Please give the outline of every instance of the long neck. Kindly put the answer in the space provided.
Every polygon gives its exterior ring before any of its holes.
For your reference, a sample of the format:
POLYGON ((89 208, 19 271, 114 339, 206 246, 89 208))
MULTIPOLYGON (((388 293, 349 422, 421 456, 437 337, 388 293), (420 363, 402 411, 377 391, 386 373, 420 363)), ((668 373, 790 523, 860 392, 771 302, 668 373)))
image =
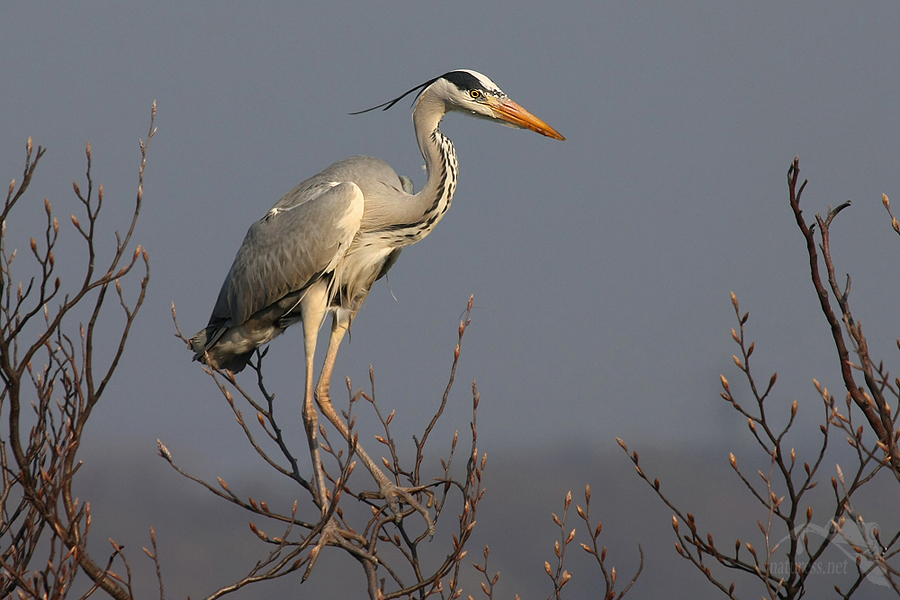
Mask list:
POLYGON ((402 238, 401 244, 405 246, 420 240, 430 233, 450 207, 457 181, 458 165, 455 150, 451 141, 440 132, 439 127, 440 122, 445 113, 443 102, 429 97, 427 90, 417 103, 413 118, 417 140, 426 165, 427 177, 424 187, 401 207, 392 207, 394 222, 388 229, 402 238))

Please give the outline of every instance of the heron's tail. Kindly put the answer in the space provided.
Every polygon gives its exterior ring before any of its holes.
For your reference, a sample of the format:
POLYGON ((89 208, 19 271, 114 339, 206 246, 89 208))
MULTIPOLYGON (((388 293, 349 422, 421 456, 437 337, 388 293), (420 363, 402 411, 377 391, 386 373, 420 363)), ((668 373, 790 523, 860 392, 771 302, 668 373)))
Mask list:
POLYGON ((215 336, 210 345, 208 336, 209 328, 206 328, 194 335, 188 342, 188 348, 194 352, 193 360, 198 361, 215 369, 228 370, 234 373, 239 373, 246 367, 253 354, 253 350, 239 354, 233 354, 222 350, 217 343, 219 336, 215 336))

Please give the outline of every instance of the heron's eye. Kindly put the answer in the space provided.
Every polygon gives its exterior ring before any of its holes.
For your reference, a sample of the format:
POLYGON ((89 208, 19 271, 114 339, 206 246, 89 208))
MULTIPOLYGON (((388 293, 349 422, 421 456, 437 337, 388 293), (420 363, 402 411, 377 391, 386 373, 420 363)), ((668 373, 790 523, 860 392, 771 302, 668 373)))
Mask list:
POLYGON ((482 95, 481 91, 476 89, 474 89, 469 91, 469 94, 472 99, 479 99, 482 95))

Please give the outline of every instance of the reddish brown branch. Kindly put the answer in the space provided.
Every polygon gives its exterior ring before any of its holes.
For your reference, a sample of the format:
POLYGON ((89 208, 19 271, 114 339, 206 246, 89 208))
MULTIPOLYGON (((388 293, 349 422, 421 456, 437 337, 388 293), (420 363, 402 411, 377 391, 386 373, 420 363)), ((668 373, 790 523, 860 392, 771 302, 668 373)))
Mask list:
MULTIPOLYGON (((40 597, 64 598, 80 570, 107 595, 122 600, 132 599, 130 567, 117 544, 105 567, 90 557, 86 546, 91 522, 88 504, 76 498, 71 489, 80 464, 77 458, 86 424, 118 366, 132 326, 144 300, 149 279, 149 258, 139 245, 129 257, 129 247, 142 202, 147 146, 142 140, 137 203, 126 236, 118 238, 108 269, 97 277, 94 271, 99 231, 96 224, 102 203, 102 185, 95 199, 91 174, 91 149, 87 145, 87 196, 74 184, 75 193, 86 214, 88 226, 82 226, 74 215, 71 221, 86 245, 86 277, 53 311, 50 301, 63 289, 61 279, 55 276, 56 258, 54 252, 60 227, 48 199, 44 201, 47 223, 40 243, 31 238, 31 254, 37 265, 27 286, 13 284, 11 266, 16 253, 7 253, 5 223, 30 182, 44 150, 39 146, 35 155, 30 139, 27 146, 25 175, 17 192, 12 184, 1 215, 5 226, 0 234, 0 376, 5 384, 0 400, 7 409, 7 432, 0 447, 3 489, 0 511, 10 519, 0 525, 4 547, 2 553, 4 595, 27 584, 37 589, 40 597), (126 322, 113 338, 118 344, 108 365, 97 366, 93 350, 100 314, 108 307, 106 290, 113 284, 126 322), (128 301, 121 285, 141 258, 146 270, 133 300, 128 301), (64 330, 76 309, 89 305, 89 323, 80 325, 76 342, 64 330), (124 580, 111 570, 113 562, 120 562, 126 571, 124 580), (39 352, 46 355, 44 366, 38 370, 32 363, 39 352), (18 508, 6 506, 12 494, 22 496, 18 508), (23 407, 32 406, 35 413, 23 418, 23 407), (46 560, 37 561, 41 551, 46 560), (33 392, 34 401, 25 397, 33 392)), ((154 136, 154 104, 147 141, 154 136)))
POLYGON ((829 286, 840 308, 841 318, 836 315, 831 305, 829 291, 821 276, 815 236, 815 225, 807 225, 800 207, 801 197, 807 183, 803 182, 798 189, 799 173, 799 159, 795 158, 787 174, 791 208, 798 226, 806 242, 811 278, 823 313, 828 323, 839 359, 841 373, 846 390, 883 446, 886 457, 896 477, 900 480, 900 454, 889 408, 879 386, 874 378, 872 362, 868 354, 866 341, 859 326, 855 323, 848 302, 850 278, 844 291, 840 290, 836 280, 834 268, 830 252, 830 227, 833 220, 841 210, 849 206, 848 202, 830 210, 826 218, 816 216, 829 286), (856 384, 849 350, 845 340, 842 321, 855 344, 868 390, 856 384))

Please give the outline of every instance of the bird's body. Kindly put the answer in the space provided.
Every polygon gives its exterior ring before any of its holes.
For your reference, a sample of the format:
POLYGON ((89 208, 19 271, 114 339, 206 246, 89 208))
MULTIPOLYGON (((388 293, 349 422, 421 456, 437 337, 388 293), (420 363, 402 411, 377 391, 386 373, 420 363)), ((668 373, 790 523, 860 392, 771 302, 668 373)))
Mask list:
MULTIPOLYGON (((386 273, 403 247, 421 239, 438 222, 442 213, 428 225, 411 231, 384 222, 384 204, 392 202, 412 202, 414 196, 404 189, 405 183, 386 162, 371 157, 357 156, 336 163, 296 187, 277 202, 267 214, 250 228, 222 287, 208 326, 193 339, 198 358, 207 360, 216 367, 241 372, 256 349, 280 335, 286 328, 302 319, 302 297, 309 294, 326 294, 328 310, 348 311, 350 319, 358 311, 372 284, 386 273)), ((449 196, 443 210, 449 205, 449 196)))
MULTIPOLYGON (((409 93, 418 91, 413 118, 416 136, 427 168, 427 181, 418 193, 384 161, 359 155, 334 164, 289 191, 264 217, 251 226, 222 287, 207 327, 190 339, 195 358, 217 368, 238 372, 244 368, 256 349, 272 340, 293 323, 303 321, 306 362, 306 386, 304 420, 311 443, 315 438, 315 414, 313 396, 331 422, 350 440, 349 430, 335 412, 327 393, 338 346, 374 282, 392 266, 403 248, 428 236, 449 208, 457 185, 457 160, 452 142, 438 130, 440 121, 448 111, 456 111, 520 128, 527 128, 558 140, 564 137, 515 103, 487 77, 470 70, 457 70, 437 77, 376 108, 389 108, 409 93), (318 331, 328 311, 334 313, 331 336, 322 372, 314 394, 313 359, 318 331)), ((399 495, 425 513, 409 496, 388 480, 360 446, 356 452, 375 477, 387 499, 399 495)))

